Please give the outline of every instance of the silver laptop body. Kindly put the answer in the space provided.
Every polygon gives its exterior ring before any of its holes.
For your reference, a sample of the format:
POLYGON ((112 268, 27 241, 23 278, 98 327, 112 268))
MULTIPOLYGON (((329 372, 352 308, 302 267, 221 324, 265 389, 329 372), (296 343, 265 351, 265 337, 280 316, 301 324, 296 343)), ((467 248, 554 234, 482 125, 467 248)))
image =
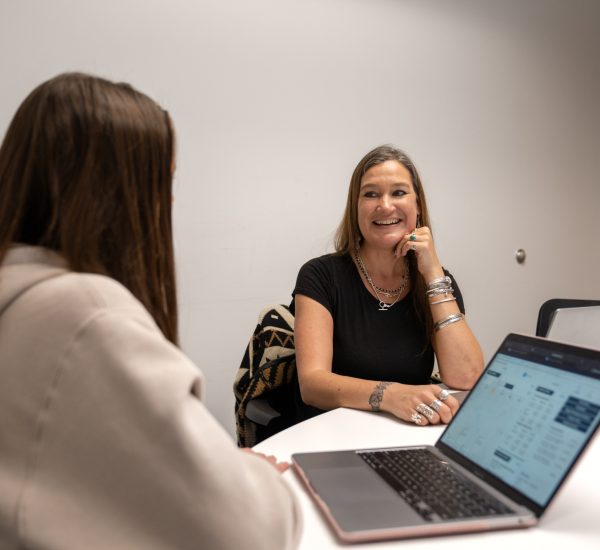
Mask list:
POLYGON ((293 454, 292 461, 295 469, 341 541, 356 542, 524 527, 537 523, 596 431, 600 422, 600 352, 534 337, 509 333, 453 419, 434 446, 385 448, 293 454), (445 476, 466 484, 467 494, 450 490, 440 482, 431 483, 430 463, 445 476), (389 460, 401 458, 401 465, 385 471, 372 463, 372 458, 389 460), (489 511, 461 514, 462 506, 478 508, 480 498, 489 511), (429 504, 432 490, 434 502, 445 500, 449 513, 439 511, 436 504, 429 504), (421 483, 429 494, 421 500, 421 483), (408 468, 406 459, 419 462, 408 468))

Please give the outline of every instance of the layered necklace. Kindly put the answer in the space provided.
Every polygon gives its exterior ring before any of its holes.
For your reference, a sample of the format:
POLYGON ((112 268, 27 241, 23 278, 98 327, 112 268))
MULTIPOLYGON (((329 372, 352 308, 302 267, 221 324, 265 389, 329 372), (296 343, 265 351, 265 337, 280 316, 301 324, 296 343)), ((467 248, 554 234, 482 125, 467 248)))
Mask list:
POLYGON ((355 258, 361 272, 373 290, 379 302, 379 311, 387 311, 398 302, 409 281, 409 269, 405 258, 405 270, 401 286, 399 288, 391 290, 382 288, 376 285, 370 276, 357 248, 355 252, 355 258), (387 303, 382 300, 380 296, 380 293, 389 298, 396 295, 396 297, 392 303, 387 303))

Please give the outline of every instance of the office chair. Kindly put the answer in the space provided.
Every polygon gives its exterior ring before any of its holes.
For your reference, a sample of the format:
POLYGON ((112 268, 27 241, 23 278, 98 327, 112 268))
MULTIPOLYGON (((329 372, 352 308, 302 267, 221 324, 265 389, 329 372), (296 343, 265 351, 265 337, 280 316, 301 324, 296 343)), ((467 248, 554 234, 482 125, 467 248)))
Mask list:
POLYGON ((556 298, 545 301, 540 308, 538 315, 536 329, 536 336, 546 337, 552 321, 554 314, 557 309, 564 308, 587 307, 592 306, 600 306, 600 300, 574 299, 569 299, 556 298))
POLYGON ((294 340, 294 317, 287 305, 269 305, 261 311, 257 324, 246 350, 234 382, 236 428, 239 447, 250 447, 288 427, 296 423, 294 411, 294 385, 297 381, 294 340))

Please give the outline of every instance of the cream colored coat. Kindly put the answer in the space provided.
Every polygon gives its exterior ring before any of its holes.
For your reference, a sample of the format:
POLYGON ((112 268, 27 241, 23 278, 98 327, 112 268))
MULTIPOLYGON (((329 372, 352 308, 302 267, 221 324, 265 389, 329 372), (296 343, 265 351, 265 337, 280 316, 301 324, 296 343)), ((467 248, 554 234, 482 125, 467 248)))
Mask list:
POLYGON ((12 247, 0 270, 0 549, 112 550, 123 549, 242 549, 281 550, 297 546, 300 526, 298 507, 286 483, 271 465, 258 457, 239 451, 202 403, 203 374, 163 336, 146 310, 122 285, 107 277, 66 271, 59 257, 42 248, 12 247))

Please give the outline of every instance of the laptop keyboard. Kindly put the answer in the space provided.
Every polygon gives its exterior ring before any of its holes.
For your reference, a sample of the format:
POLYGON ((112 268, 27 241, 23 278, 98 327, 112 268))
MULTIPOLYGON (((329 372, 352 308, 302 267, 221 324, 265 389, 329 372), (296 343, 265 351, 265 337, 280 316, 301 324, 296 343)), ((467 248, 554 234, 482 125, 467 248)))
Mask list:
POLYGON ((395 489, 416 512, 427 521, 431 521, 500 515, 514 513, 509 508, 442 461, 427 449, 412 449, 377 451, 362 451, 357 454, 391 486, 395 489))

